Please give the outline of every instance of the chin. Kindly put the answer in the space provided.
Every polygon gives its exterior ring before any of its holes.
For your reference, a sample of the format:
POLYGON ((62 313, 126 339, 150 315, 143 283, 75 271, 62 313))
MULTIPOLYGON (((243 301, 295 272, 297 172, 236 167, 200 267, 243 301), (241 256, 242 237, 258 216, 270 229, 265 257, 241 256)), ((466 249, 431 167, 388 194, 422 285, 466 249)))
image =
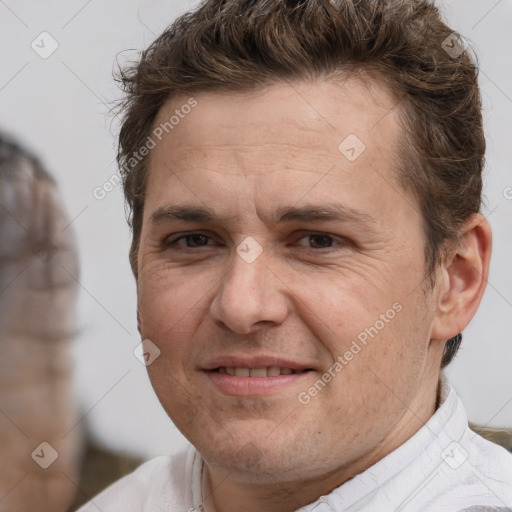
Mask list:
POLYGON ((277 478, 280 480, 291 470, 297 469, 291 462, 278 455, 278 451, 273 451, 267 447, 265 451, 261 451, 260 447, 256 444, 249 442, 235 449, 232 445, 224 448, 214 447, 205 448, 205 450, 199 449, 202 456, 209 466, 221 472, 231 474, 230 478, 243 482, 258 483, 262 484, 275 483, 277 478))
MULTIPOLYGON (((245 425, 230 428, 228 423, 225 429, 220 428, 214 432, 209 432, 206 436, 204 431, 196 436, 190 436, 189 439, 196 447, 209 466, 223 473, 229 473, 240 481, 265 484, 286 480, 293 481, 304 472, 304 460, 314 461, 306 456, 315 447, 308 447, 308 437, 300 439, 299 432, 286 429, 286 435, 276 435, 275 426, 271 429, 259 422, 245 422, 245 425)), ((308 435, 310 442, 312 436, 308 435)))

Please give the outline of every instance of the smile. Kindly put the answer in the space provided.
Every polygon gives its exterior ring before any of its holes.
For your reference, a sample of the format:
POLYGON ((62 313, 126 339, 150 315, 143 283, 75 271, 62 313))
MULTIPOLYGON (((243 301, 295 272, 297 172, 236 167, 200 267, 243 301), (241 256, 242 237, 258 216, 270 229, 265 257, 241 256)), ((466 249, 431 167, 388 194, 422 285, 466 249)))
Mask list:
POLYGON ((302 373, 302 371, 298 371, 287 367, 279 367, 271 366, 273 367, 254 368, 234 367, 230 366, 228 367, 222 366, 213 370, 221 374, 225 374, 238 377, 253 377, 257 378, 274 377, 282 375, 290 375, 298 373, 302 373))
POLYGON ((302 389, 306 385, 304 379, 307 379, 312 370, 308 369, 293 369, 289 367, 281 367, 273 366, 257 368, 253 368, 229 366, 220 366, 204 372, 215 389, 224 395, 242 397, 258 397, 283 394, 283 396, 287 396, 288 392, 284 395, 286 388, 295 389, 302 389))

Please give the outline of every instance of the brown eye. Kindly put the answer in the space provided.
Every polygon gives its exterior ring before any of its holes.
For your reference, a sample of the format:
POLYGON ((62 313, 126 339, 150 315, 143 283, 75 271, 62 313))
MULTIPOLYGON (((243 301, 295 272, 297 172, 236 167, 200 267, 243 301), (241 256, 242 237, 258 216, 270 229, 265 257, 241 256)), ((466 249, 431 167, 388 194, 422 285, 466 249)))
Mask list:
POLYGON ((310 234, 309 237, 309 243, 312 248, 318 249, 330 247, 332 246, 334 241, 332 237, 328 235, 324 234, 310 234))
POLYGON ((299 247, 303 250, 309 250, 320 254, 320 252, 324 253, 345 249, 349 243, 347 239, 341 236, 332 235, 324 232, 303 232, 302 236, 295 241, 294 245, 299 247))
POLYGON ((181 238, 185 240, 185 242, 187 247, 191 247, 191 248, 204 246, 208 245, 208 242, 210 238, 205 235, 201 234, 191 234, 183 237, 181 238))
POLYGON ((181 236, 169 237, 163 241, 163 248, 168 249, 173 249, 180 250, 190 248, 197 248, 206 246, 211 245, 212 238, 202 233, 188 233, 186 234, 182 234, 181 236))

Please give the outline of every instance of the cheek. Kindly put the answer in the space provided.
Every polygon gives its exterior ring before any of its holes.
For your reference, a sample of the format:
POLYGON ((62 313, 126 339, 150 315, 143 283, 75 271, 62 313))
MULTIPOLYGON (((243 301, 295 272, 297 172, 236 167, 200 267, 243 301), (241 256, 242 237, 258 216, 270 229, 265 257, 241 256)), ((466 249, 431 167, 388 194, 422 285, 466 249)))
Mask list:
MULTIPOLYGON (((404 372, 404 367, 408 367, 415 373, 426 355, 429 337, 429 313, 418 289, 415 294, 397 290, 397 286, 376 286, 363 279, 327 279, 322 281, 317 275, 310 283, 303 280, 301 286, 295 288, 296 304, 301 321, 321 344, 328 356, 325 361, 336 361, 342 358, 343 372, 351 375, 351 380, 358 382, 357 386, 364 386, 371 368, 377 369, 386 382, 395 382, 404 372)), ((335 379, 340 386, 343 379, 335 379)))
POLYGON ((177 276, 165 275, 160 273, 151 275, 146 274, 139 278, 138 289, 138 307, 141 323, 141 335, 154 341, 157 345, 161 345, 161 350, 165 350, 170 343, 177 344, 191 331, 193 331, 204 316, 207 288, 201 286, 195 281, 181 279, 177 276))
POLYGON ((366 280, 353 275, 334 272, 320 276, 316 273, 308 281, 302 273, 300 285, 293 288, 298 316, 313 332, 317 338, 330 348, 331 352, 343 353, 354 339, 366 328, 374 325, 380 315, 393 307, 393 300, 382 290, 387 287, 377 287, 366 280))

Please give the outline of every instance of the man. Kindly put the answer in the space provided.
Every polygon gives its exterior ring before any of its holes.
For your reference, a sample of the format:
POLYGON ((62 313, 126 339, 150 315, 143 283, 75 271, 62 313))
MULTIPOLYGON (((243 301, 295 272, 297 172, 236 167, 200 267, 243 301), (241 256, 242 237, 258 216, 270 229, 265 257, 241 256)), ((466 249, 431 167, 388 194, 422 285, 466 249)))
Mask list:
POLYGON ((151 382, 166 412, 193 445, 181 456, 156 458, 107 490, 82 511, 316 511, 414 511, 509 510, 512 505, 512 455, 469 431, 463 406, 440 369, 454 357, 462 332, 477 310, 485 288, 491 251, 491 229, 480 211, 482 166, 485 148, 476 68, 460 39, 441 21, 436 7, 428 1, 323 0, 211 0, 177 20, 142 55, 140 62, 120 74, 127 94, 118 155, 134 234, 130 259, 137 282, 139 324, 151 382))

